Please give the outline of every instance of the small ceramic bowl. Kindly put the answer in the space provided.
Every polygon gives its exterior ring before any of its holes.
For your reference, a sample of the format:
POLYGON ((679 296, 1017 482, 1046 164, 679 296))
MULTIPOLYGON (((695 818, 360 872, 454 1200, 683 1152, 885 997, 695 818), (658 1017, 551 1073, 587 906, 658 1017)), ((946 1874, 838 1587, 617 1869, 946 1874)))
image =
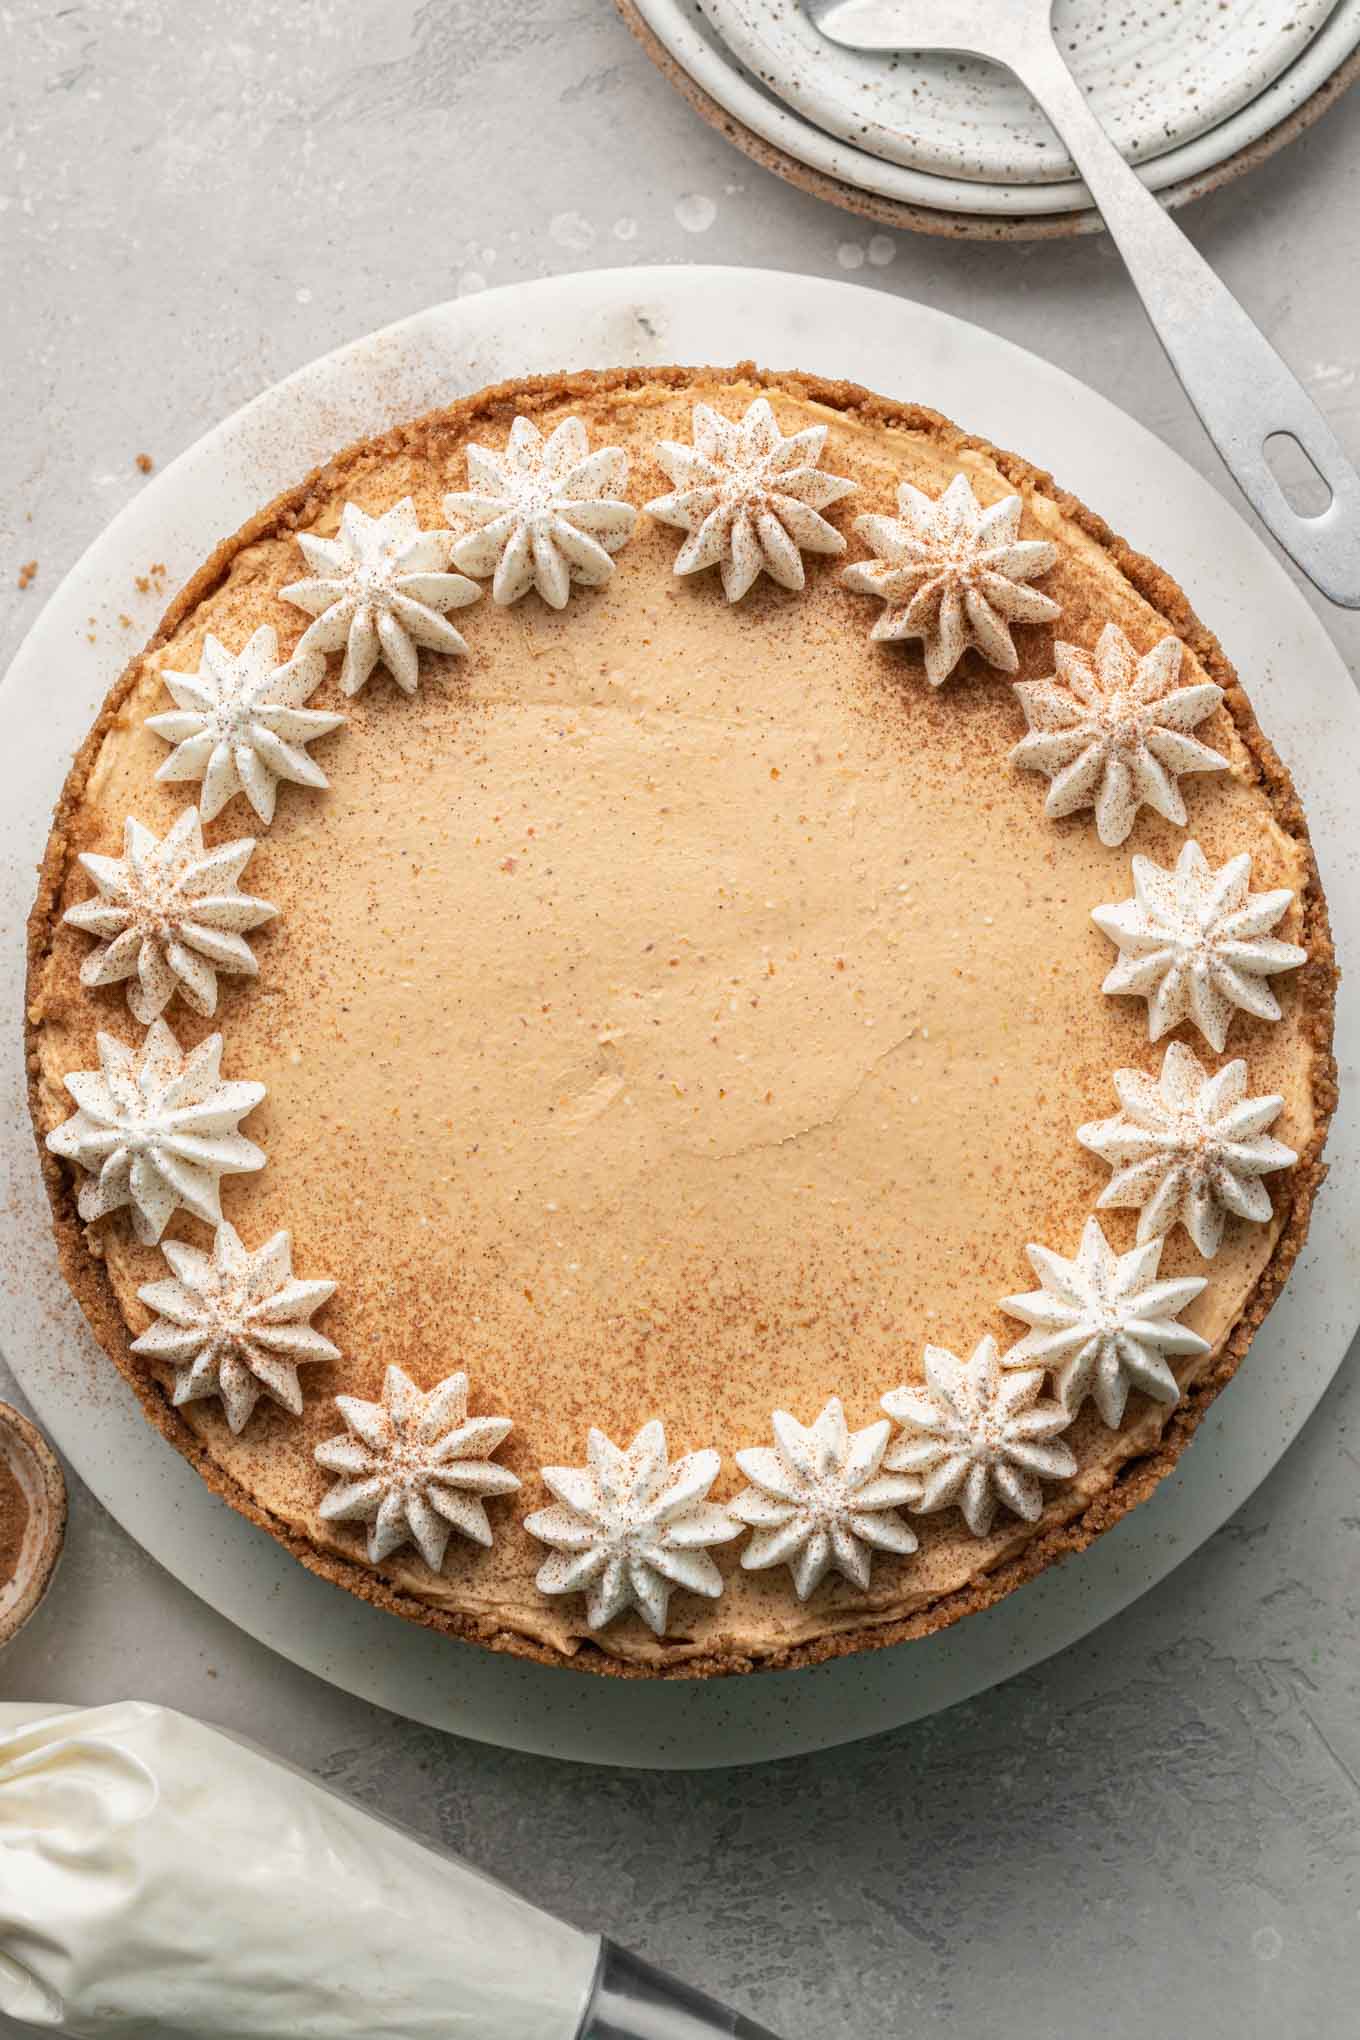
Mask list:
POLYGON ((14 1574, 0 1585, 0 1649, 12 1639, 40 1604, 53 1576, 63 1545, 67 1514, 67 1493, 62 1469, 51 1447, 32 1423, 11 1406, 0 1401, 0 1464, 21 1489, 28 1505, 28 1517, 14 1574))

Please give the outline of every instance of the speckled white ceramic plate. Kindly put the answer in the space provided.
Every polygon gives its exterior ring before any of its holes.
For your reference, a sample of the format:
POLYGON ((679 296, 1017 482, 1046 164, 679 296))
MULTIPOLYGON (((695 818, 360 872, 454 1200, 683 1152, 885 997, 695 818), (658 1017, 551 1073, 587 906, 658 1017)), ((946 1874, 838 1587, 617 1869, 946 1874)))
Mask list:
MULTIPOLYGON (((1031 453, 1177 572, 1207 621, 1221 632, 1308 803, 1343 962, 1360 959, 1360 837, 1354 827, 1354 787, 1360 774, 1360 703, 1335 649, 1275 558, 1211 485, 1111 404, 1041 360, 940 312, 860 287, 765 271, 675 267, 580 274, 507 288, 432 309, 316 362, 246 406, 147 484, 54 592, 0 690, 0 1346, 65 1455, 121 1523, 172 1573, 245 1630, 296 1663, 398 1713, 478 1739, 563 1757, 629 1765, 706 1766, 792 1754, 885 1729, 968 1697, 1078 1639, 1161 1579, 1244 1500, 1294 1437, 1342 1358, 1360 1312, 1360 1162, 1355 1111, 1344 1103, 1328 1147, 1333 1173, 1316 1211, 1307 1251, 1235 1383, 1210 1413, 1193 1448, 1152 1499, 1079 1558, 940 1636, 813 1670, 696 1683, 615 1682, 495 1657, 392 1618, 305 1572, 266 1535, 230 1511, 143 1418, 126 1384, 98 1350, 60 1274, 26 1112, 21 1034, 23 925, 54 802, 71 757, 130 650, 152 631, 169 593, 258 506, 345 442, 514 373, 633 362, 758 360, 845 377, 938 406, 996 441, 1031 453), (167 564, 166 594, 135 586, 154 560, 167 564)), ((1348 1076, 1360 1044, 1360 968, 1342 986, 1338 1046, 1348 1076)))
MULTIPOLYGON (((940 54, 857 53, 830 43, 818 33, 800 0, 698 0, 703 13, 741 62, 770 90, 821 129, 875 156, 936 175, 988 183, 1049 183, 1075 180, 1075 168, 1052 129, 1016 79, 992 64, 940 54)), ((1145 163, 1195 139, 1247 106, 1298 59, 1335 9, 1335 0, 1181 0, 1173 7, 1160 0, 1055 0, 1054 35, 1108 132, 1130 161, 1145 163)))
MULTIPOLYGON (((867 194, 930 210, 1007 218, 1065 214, 1090 208, 1089 196, 1080 182, 985 182, 926 171, 909 164, 888 161, 823 129, 769 92, 736 58, 702 14, 706 0, 631 0, 637 15, 667 55, 720 107, 760 140, 820 173, 867 194)), ((1310 98, 1360 43, 1360 0, 1340 0, 1298 58, 1258 94, 1217 125, 1146 162, 1140 172, 1151 189, 1162 190, 1204 174, 1259 139, 1310 98)))

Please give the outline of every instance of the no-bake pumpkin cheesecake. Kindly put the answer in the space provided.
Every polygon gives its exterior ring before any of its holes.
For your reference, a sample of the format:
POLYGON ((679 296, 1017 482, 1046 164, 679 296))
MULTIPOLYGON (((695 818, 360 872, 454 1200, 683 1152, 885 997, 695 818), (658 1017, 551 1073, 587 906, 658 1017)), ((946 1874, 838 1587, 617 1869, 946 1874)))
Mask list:
POLYGON ((68 778, 32 918, 29 1024, 33 1105, 66 1272, 102 1344, 155 1421, 219 1491, 315 1569, 406 1615, 491 1646, 599 1669, 698 1673, 795 1663, 930 1632, 1081 1546, 1151 1490, 1241 1359, 1303 1241, 1333 1098, 1331 945, 1303 814, 1223 652, 1172 581, 1038 470, 922 409, 807 376, 674 368, 563 376, 500 386, 342 453, 219 547, 118 682, 68 778))

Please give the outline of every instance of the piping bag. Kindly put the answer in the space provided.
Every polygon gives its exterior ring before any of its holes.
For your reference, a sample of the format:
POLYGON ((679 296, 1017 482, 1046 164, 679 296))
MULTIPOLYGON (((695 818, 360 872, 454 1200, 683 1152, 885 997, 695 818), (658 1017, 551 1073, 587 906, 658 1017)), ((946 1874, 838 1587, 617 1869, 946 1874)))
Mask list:
POLYGON ((0 2012, 39 2030, 91 2040, 539 2040, 775 2040, 761 2027, 613 1945, 547 1914, 476 1870, 234 1737, 155 1704, 128 1702, 72 1712, 0 1705, 0 2012))

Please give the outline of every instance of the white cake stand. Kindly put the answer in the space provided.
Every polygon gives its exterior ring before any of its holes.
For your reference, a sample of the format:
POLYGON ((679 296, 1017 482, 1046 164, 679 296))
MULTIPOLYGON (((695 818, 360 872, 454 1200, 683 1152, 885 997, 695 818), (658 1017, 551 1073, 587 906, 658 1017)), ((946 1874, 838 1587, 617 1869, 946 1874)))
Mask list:
POLYGON ((1342 662, 1274 556, 1207 482, 1113 405, 1032 355, 941 313, 848 284, 744 269, 671 267, 582 274, 520 285, 437 307, 323 358, 252 402, 157 476, 91 548, 46 605, 0 690, 0 1290, 0 1347, 64 1453, 119 1522, 174 1575, 257 1639, 320 1676, 412 1719, 525 1751, 624 1765, 704 1766, 786 1756, 883 1730, 965 1699, 1084 1636, 1166 1575, 1244 1501, 1298 1431, 1344 1355, 1360 1312, 1356 1116, 1344 1102, 1329 1143, 1333 1174, 1319 1202, 1307 1250, 1233 1387, 1211 1411, 1191 1452, 1150 1501, 1078 1558, 941 1636, 813 1670, 697 1683, 614 1682, 492 1656, 392 1618, 314 1577, 216 1498, 141 1415, 129 1389, 99 1352, 60 1276, 26 1117, 21 1044, 22 929, 53 803, 72 754, 128 653, 148 635, 170 594, 213 547, 262 503, 346 441, 513 373, 652 361, 761 363, 855 378, 884 392, 923 401, 1043 463, 1179 576, 1204 619, 1221 634, 1308 804, 1342 958, 1352 965, 1338 1017, 1338 1052, 1347 1071, 1360 1038, 1360 836, 1352 820, 1360 767, 1360 706, 1342 662), (136 588, 154 562, 164 563, 163 588, 136 588))

